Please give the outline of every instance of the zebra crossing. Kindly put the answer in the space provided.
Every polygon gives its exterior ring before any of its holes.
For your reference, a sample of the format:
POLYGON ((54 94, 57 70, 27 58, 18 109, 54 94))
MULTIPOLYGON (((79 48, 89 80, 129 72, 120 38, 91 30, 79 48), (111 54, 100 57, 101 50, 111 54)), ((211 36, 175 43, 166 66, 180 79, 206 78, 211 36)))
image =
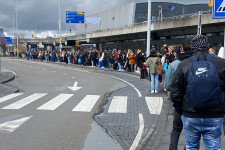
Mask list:
MULTIPOLYGON (((0 109, 5 110, 16 110, 21 109, 26 106, 42 98, 48 94, 49 93, 35 93, 27 97, 21 99, 17 101, 2 108, 0 109)), ((35 109, 40 110, 45 110, 52 111, 57 109, 58 108, 75 95, 73 94, 59 94, 59 95, 42 105, 35 109)), ((86 95, 75 107, 72 111, 75 112, 91 112, 91 111, 100 97, 100 95, 86 95)), ((127 110, 128 96, 114 96, 110 104, 108 109, 108 113, 127 113, 127 110)), ((160 115, 163 103, 163 98, 161 97, 145 97, 145 100, 150 113, 151 114, 160 115)), ((0 99, 0 103, 2 103, 12 99, 23 95, 25 93, 12 93, 14 94, 7 95, 1 98, 0 99)))
MULTIPOLYGON (((49 93, 35 93, 31 95, 21 99, 9 105, 2 108, 0 109, 5 110, 16 110, 21 109, 26 106, 46 96, 49 93)), ((35 109, 39 110, 46 111, 51 111, 55 110, 66 102, 74 96, 74 94, 59 94, 59 95, 37 108, 35 109)), ((86 95, 75 107, 72 111, 73 112, 91 112, 91 111, 100 97, 100 95, 86 95)), ((108 112, 109 113, 123 113, 121 114, 127 113, 127 110, 128 96, 114 96, 112 100, 109 105, 108 112)), ((0 124, 0 133, 11 133, 21 126, 30 119, 33 117, 31 116, 25 117, 25 116, 22 118, 17 118, 17 119, 6 122, 0 124)), ((156 115, 160 115, 162 108, 163 102, 163 98, 161 97, 145 97, 145 100, 150 113, 151 114, 156 115)), ((18 97, 20 97, 24 95, 24 93, 14 93, 0 98, 0 103, 2 103, 18 97)))
MULTIPOLYGON (((16 110, 21 109, 26 106, 42 98, 48 94, 49 93, 36 93, 29 96, 19 100, 9 105, 2 108, 0 109, 5 110, 16 110)), ((37 108, 37 110, 55 110, 59 107, 64 103, 70 99, 75 95, 73 94, 59 94, 59 95, 37 108)), ((99 100, 100 96, 101 95, 88 95, 71 111, 82 112, 91 112, 91 111, 98 100, 99 100)), ((22 95, 25 93, 12 93, 14 94, 7 95, 1 98, 0 99, 0 103, 2 103, 17 97, 22 95)))

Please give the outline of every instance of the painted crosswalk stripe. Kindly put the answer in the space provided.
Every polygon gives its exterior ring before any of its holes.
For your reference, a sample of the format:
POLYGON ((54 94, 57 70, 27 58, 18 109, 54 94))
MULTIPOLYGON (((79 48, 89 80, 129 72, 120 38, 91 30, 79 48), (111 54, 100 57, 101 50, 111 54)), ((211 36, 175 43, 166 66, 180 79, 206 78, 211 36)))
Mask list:
POLYGON ((33 102, 46 95, 48 94, 46 93, 36 93, 32 95, 18 101, 3 108, 1 109, 19 109, 33 102))
POLYGON ((73 110, 73 111, 84 112, 90 112, 94 106, 96 102, 97 102, 100 97, 100 95, 87 95, 73 110))
POLYGON ((55 110, 57 108, 65 102, 75 94, 61 94, 59 95, 43 105, 36 109, 43 110, 55 110))
POLYGON ((0 132, 3 133, 12 133, 14 131, 28 120, 33 116, 29 116, 31 117, 27 117, 11 121, 0 124, 0 132))
POLYGON ((146 101, 150 114, 159 115, 160 115, 162 108, 163 102, 163 98, 161 97, 145 97, 146 101))
POLYGON ((8 95, 1 98, 0 99, 0 103, 4 102, 11 99, 21 95, 24 93, 14 93, 9 95, 8 95))
POLYGON ((114 96, 112 100, 109 108, 108 113, 127 113, 127 101, 128 97, 126 96, 114 96))

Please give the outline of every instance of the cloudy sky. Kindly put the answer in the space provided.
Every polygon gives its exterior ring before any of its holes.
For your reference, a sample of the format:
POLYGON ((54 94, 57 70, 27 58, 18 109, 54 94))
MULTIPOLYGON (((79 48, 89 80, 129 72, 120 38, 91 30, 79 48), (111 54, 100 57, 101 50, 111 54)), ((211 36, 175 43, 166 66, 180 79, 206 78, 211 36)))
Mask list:
MULTIPOLYGON (((17 0, 18 16, 18 26, 21 33, 27 35, 27 34, 31 36, 35 31, 35 23, 36 25, 36 30, 39 36, 45 34, 52 36, 58 32, 59 5, 59 0, 17 0)), ((65 15, 65 11, 84 11, 87 15, 96 13, 107 9, 111 7, 115 7, 134 0, 61 0, 61 4, 62 32, 66 32, 65 15)), ((13 35, 13 14, 16 10, 16 0, 0 0, 0 27, 3 27, 5 32, 9 35, 13 35)))
MULTIPOLYGON (((13 15, 16 10, 16 3, 18 10, 18 26, 20 33, 28 37, 35 33, 35 25, 36 27, 36 36, 54 36, 58 31, 59 6, 59 0, 0 0, 0 27, 3 27, 5 32, 9 36, 13 36, 13 15)), ((130 2, 135 0, 61 0, 61 8, 62 28, 62 32, 66 33, 65 12, 68 11, 84 11, 86 15, 93 14, 103 11, 107 9, 111 8, 130 2)), ((171 1, 177 1, 175 2, 181 1, 185 2, 194 0, 168 0, 171 1)), ((165 0, 151 0, 154 1, 167 1, 165 0)), ((207 0, 198 0, 201 1, 209 1, 207 0)), ((138 0, 141 1, 147 1, 145 0, 138 0)))

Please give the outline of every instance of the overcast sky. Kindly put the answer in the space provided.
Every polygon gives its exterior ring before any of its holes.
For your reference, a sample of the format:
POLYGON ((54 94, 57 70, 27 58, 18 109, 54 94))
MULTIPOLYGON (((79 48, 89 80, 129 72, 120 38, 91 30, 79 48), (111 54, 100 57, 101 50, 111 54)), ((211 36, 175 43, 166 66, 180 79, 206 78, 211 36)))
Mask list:
MULTIPOLYGON (((34 33, 35 29, 35 23, 36 25, 36 30, 39 35, 46 35, 52 36, 58 32, 59 5, 59 0, 17 0, 18 16, 18 25, 20 32, 26 35, 30 35, 30 36, 34 33)), ((61 8, 62 28, 62 32, 66 32, 65 15, 65 11, 84 11, 86 15, 90 14, 94 14, 110 8, 115 7, 135 0, 61 0, 61 8)), ((13 35, 13 14, 16 10, 16 0, 0 0, 0 27, 3 27, 5 32, 9 35, 13 35)), ((194 1, 192 0, 179 0, 185 2, 190 1, 194 1)), ((178 0, 167 0, 170 1, 175 1, 177 2, 178 0)), ((201 1, 209 1, 207 0, 198 0, 201 1)), ((158 0, 158 1, 167 1, 165 0, 158 0)), ((156 2, 157 0, 151 0, 156 2)), ((136 0, 139 1, 144 1, 142 0, 136 0)))
MULTIPOLYGON (((26 30, 21 32, 25 34, 31 33, 32 34, 35 30, 35 23, 36 25, 36 31, 39 33, 44 31, 50 33, 51 35, 54 30, 56 34, 58 30, 59 7, 59 0, 17 0, 18 16, 18 24, 19 30, 26 30)), ((91 14, 105 10, 111 7, 115 7, 128 2, 132 1, 134 0, 61 0, 61 5, 62 31, 66 32, 65 15, 65 11, 84 11, 86 15, 91 14)), ((16 0, 0 0, 0 27, 3 27, 5 31, 8 35, 13 35, 13 14, 16 10, 16 0)))

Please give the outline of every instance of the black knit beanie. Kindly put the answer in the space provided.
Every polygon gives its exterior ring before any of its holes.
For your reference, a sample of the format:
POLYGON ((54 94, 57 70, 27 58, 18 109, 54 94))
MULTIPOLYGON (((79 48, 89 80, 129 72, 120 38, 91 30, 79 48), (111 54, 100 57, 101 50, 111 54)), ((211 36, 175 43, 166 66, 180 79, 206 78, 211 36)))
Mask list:
POLYGON ((202 35, 198 35, 196 36, 192 39, 190 47, 191 47, 192 51, 200 50, 204 51, 208 51, 209 47, 209 44, 207 36, 202 35))

